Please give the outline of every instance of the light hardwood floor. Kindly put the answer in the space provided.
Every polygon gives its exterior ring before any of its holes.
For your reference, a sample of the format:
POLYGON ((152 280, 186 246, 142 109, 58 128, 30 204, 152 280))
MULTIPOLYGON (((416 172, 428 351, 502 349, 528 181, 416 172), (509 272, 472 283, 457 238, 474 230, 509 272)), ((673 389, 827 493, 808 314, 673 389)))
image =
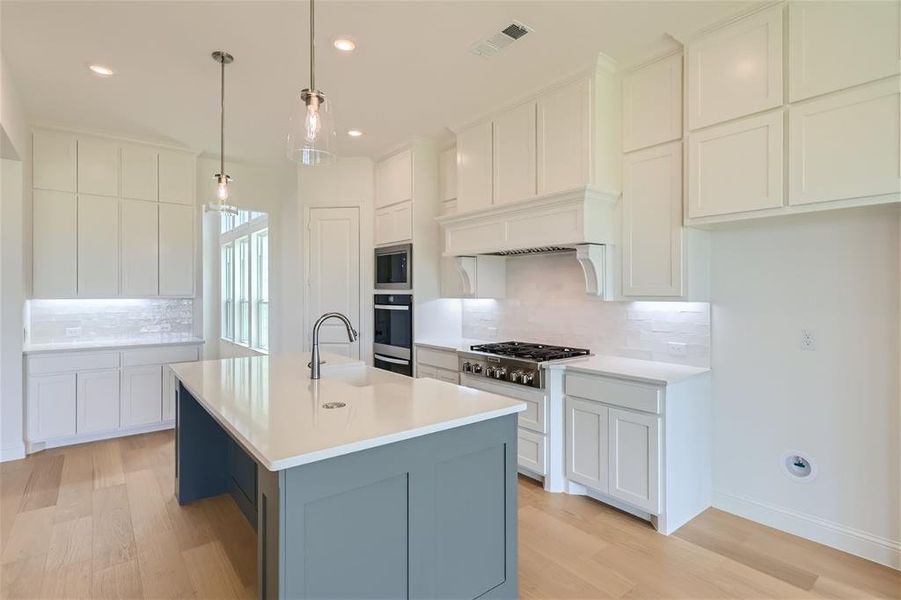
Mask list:
MULTIPOLYGON (((161 432, 47 451, 0 465, 0 596, 4 598, 248 598, 256 596, 255 534, 229 497, 223 496, 180 507, 173 496, 173 433, 161 432)), ((521 478, 519 488, 519 567, 522 598, 901 598, 901 573, 712 509, 668 538, 657 534, 647 523, 586 498, 547 494, 536 483, 521 478)))

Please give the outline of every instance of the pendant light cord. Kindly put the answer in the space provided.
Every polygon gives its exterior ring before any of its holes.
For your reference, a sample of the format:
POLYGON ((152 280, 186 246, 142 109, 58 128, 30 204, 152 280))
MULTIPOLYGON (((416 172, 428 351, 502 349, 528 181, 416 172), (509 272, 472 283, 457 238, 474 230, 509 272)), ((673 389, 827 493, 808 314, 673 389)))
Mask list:
POLYGON ((310 90, 311 92, 315 91, 315 73, 314 69, 315 57, 315 38, 314 15, 314 0, 310 0, 310 90))
POLYGON ((225 180, 224 157, 224 106, 225 92, 224 88, 225 84, 225 56, 220 57, 221 73, 220 115, 220 179, 225 180))

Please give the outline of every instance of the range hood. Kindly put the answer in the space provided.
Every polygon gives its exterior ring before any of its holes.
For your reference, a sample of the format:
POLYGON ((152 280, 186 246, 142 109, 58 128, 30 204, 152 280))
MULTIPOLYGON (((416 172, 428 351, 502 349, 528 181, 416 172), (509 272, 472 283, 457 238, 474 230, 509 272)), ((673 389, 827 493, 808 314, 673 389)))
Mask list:
POLYGON ((463 213, 442 216, 437 219, 444 230, 444 256, 502 255, 506 256, 535 253, 573 251, 583 270, 587 293, 612 300, 613 290, 612 246, 617 242, 616 211, 619 195, 587 185, 572 190, 539 196, 526 200, 463 213))

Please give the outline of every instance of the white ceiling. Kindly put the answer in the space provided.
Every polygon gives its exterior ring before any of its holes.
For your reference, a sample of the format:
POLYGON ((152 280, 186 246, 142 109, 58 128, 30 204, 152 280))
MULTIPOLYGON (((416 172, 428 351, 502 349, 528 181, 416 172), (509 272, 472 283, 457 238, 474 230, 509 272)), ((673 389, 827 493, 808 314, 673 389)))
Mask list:
MULTIPOLYGON (((32 119, 167 141, 218 154, 218 67, 209 56, 213 49, 226 49, 237 58, 227 71, 227 156, 250 161, 275 164, 284 163, 284 137, 292 99, 308 80, 308 2, 219 1, 209 2, 48 2, 2 0, 2 52, 19 85, 24 103, 32 119), (117 70, 117 76, 102 80, 85 69, 92 62, 107 64, 117 70)), ((317 4, 317 83, 334 101, 341 156, 378 156, 411 136, 446 133, 445 127, 475 117, 591 64, 598 51, 620 61, 633 61, 669 43, 665 33, 683 36, 746 8, 751 1, 452 1, 355 1, 320 0, 317 4), (535 31, 489 60, 470 54, 468 46, 508 25, 514 18, 532 27, 535 31), (357 51, 346 56, 331 48, 333 38, 347 34, 357 41, 357 51), (352 127, 364 131, 364 137, 351 140, 344 133, 352 127)))

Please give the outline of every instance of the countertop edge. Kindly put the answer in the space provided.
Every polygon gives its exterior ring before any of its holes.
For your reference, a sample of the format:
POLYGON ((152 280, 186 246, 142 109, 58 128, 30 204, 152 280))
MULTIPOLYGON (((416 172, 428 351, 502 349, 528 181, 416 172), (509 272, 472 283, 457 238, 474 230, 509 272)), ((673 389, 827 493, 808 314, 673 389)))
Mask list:
POLYGON ((113 342, 96 345, 78 345, 74 344, 70 346, 35 345, 31 346, 27 344, 23 346, 22 355, 29 355, 72 352, 83 352, 117 350, 124 350, 157 347, 203 345, 207 342, 201 338, 192 338, 192 339, 165 341, 158 341, 154 342, 146 341, 119 343, 113 342))
POLYGON ((711 368, 693 367, 686 368, 697 369, 699 371, 679 374, 675 376, 666 378, 646 376, 609 369, 605 369, 597 367, 565 364, 548 365, 548 369, 567 371, 572 371, 586 374, 616 378, 662 386, 673 385, 692 378, 711 373, 711 368))

